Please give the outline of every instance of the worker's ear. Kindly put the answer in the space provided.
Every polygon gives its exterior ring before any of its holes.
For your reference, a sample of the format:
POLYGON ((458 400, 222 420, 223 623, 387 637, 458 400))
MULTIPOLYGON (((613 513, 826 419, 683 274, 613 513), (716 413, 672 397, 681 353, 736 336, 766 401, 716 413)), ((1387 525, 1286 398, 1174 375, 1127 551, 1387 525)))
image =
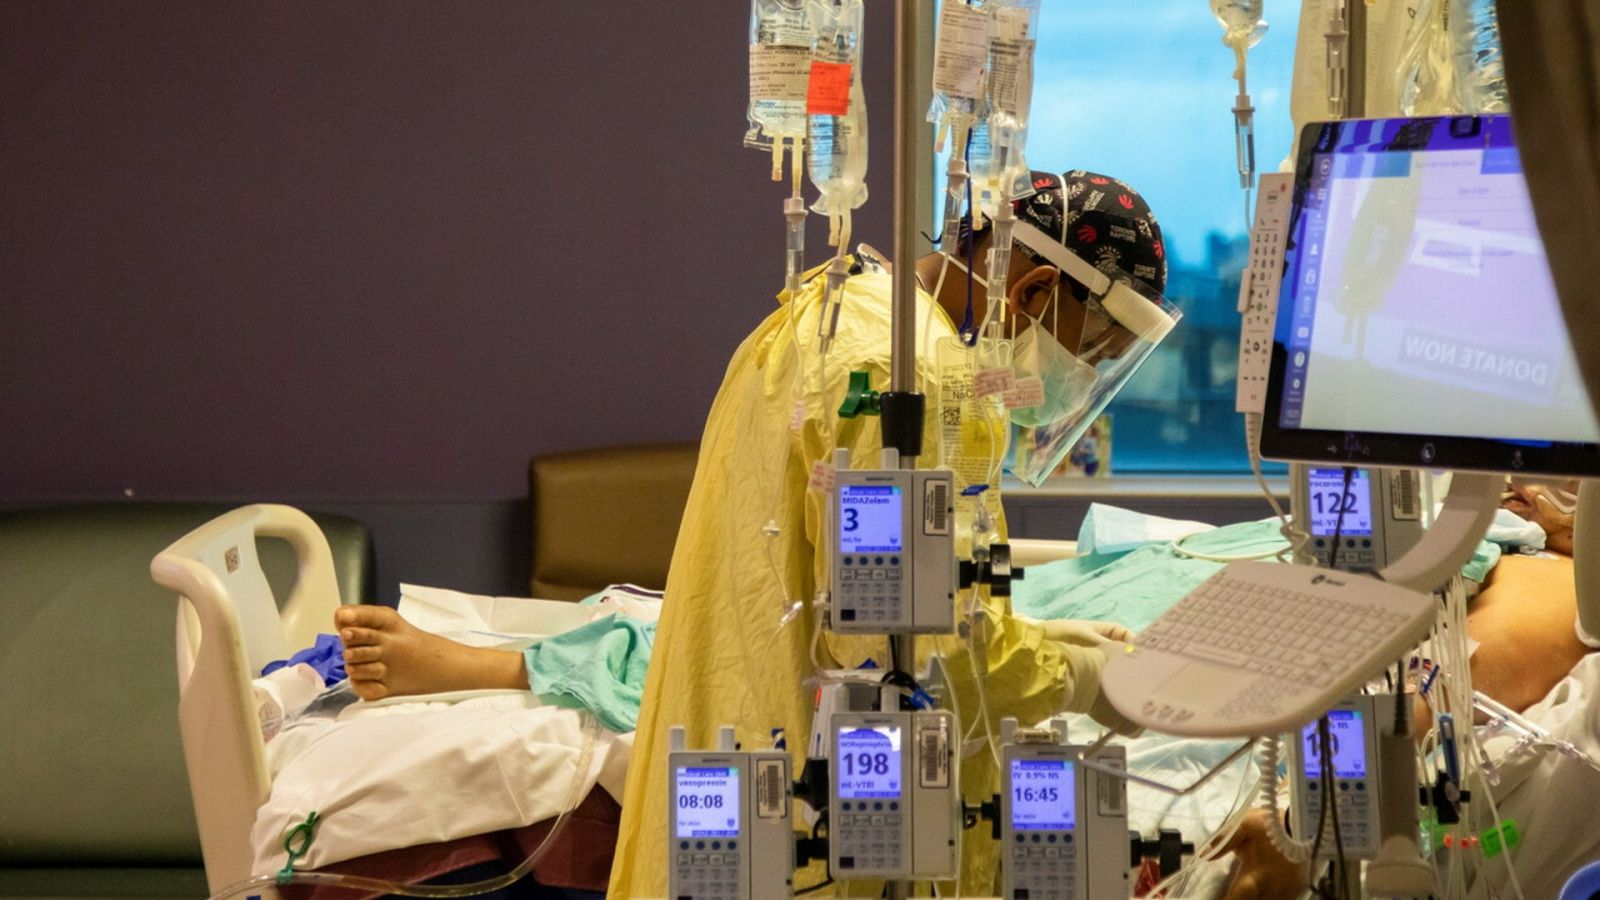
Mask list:
POLYGON ((1023 313, 1034 319, 1038 319, 1045 311, 1060 278, 1058 270, 1051 266, 1041 265, 1030 270, 1014 282, 1007 293, 1011 314, 1023 313))

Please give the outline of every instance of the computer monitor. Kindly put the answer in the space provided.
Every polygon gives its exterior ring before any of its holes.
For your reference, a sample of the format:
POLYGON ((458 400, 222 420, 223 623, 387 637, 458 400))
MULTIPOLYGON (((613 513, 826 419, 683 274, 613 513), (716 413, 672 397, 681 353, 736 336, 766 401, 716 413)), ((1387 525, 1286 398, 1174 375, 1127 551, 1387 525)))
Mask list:
POLYGON ((1508 115, 1341 121, 1308 125, 1302 135, 1278 306, 1260 449, 1264 457, 1294 461, 1582 476, 1600 475, 1600 431, 1576 365, 1528 196, 1508 115))

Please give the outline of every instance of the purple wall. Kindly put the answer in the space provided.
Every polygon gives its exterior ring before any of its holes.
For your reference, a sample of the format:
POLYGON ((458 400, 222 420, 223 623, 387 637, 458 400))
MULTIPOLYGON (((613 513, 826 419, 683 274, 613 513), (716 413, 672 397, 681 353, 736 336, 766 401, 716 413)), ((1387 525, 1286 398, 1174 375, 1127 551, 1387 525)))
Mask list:
MULTIPOLYGON (((747 3, 465 2, 76 3, 48 0, 0 7, 0 504, 111 497, 251 499, 277 497, 333 501, 502 500, 523 496, 528 455, 614 443, 696 439, 730 352, 770 308, 782 269, 781 187, 766 181, 767 157, 743 148, 747 3)), ((858 237, 887 248, 892 3, 869 3, 867 82, 874 121, 873 198, 856 225, 858 237)), ((809 240, 816 260, 825 250, 819 222, 809 240)))

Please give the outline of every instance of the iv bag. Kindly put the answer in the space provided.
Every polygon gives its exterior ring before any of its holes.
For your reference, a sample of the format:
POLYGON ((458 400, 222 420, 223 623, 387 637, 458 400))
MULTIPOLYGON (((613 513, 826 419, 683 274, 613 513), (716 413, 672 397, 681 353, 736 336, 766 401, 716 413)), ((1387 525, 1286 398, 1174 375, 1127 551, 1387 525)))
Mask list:
POLYGON ((984 80, 994 19, 987 11, 976 7, 966 0, 947 0, 941 4, 934 59, 933 80, 933 100, 926 118, 937 126, 935 152, 944 152, 948 139, 953 154, 962 155, 968 130, 982 113, 984 101, 984 80))
POLYGON ((1420 0, 1415 16, 1403 42, 1399 69, 1395 74, 1400 111, 1405 116, 1448 114, 1460 112, 1454 85, 1454 73, 1447 22, 1451 11, 1447 0, 1420 0))
POLYGON ((1449 10, 1450 41, 1452 45, 1456 93, 1463 112, 1478 114, 1506 112, 1509 108, 1507 87, 1498 21, 1494 0, 1454 0, 1449 10))
POLYGON ((830 218, 830 246, 848 244, 851 211, 867 200, 866 174, 868 159, 866 110, 860 70, 863 9, 861 0, 813 0, 809 7, 816 34, 807 99, 811 151, 808 164, 811 178, 820 195, 812 210, 830 218))
POLYGON ((988 57, 986 137, 987 153, 982 162, 971 161, 975 195, 987 197, 984 212, 992 217, 1001 193, 1011 201, 1033 194, 1030 169, 1024 157, 1032 90, 1033 68, 1040 0, 992 0, 986 7, 994 18, 988 57))
POLYGON ((804 0, 752 0, 749 53, 749 127, 744 141, 747 146, 774 152, 774 180, 781 177, 782 144, 787 140, 796 147, 805 138, 807 129, 805 104, 814 35, 804 0))
POLYGON ((1223 43, 1238 54, 1257 45, 1267 30, 1267 24, 1262 20, 1263 0, 1210 0, 1210 9, 1224 30, 1223 43))

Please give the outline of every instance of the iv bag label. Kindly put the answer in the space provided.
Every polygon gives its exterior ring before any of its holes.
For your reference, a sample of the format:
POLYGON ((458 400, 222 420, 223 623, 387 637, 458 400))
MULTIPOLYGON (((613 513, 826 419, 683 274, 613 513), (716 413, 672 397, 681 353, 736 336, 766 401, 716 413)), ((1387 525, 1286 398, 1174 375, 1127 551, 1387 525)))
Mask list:
POLYGON ((844 116, 848 113, 852 75, 852 66, 848 63, 835 63, 813 60, 811 64, 806 100, 808 115, 844 116))
POLYGON ((1007 410, 1039 406, 1044 400, 1044 392, 1041 378, 1037 376, 1029 376, 1016 380, 1003 396, 1003 401, 1007 410))
POLYGON ((835 488, 836 472, 833 465, 819 459, 812 467, 809 483, 810 487, 824 493, 831 493, 835 488))
POLYGON ((809 51, 812 41, 812 36, 808 27, 807 16, 804 8, 788 9, 779 6, 765 10, 756 23, 756 43, 770 45, 787 45, 803 47, 809 51))
POLYGON ((974 378, 974 390, 977 397, 984 397, 1005 394, 1014 384, 1014 372, 1009 368, 987 368, 979 371, 974 378))
POLYGON ((990 100, 997 110, 1015 119, 1022 120, 1026 118, 1031 97, 1032 65, 1034 42, 1030 40, 997 38, 990 41, 990 100))
POLYGON ((933 86, 935 91, 955 96, 978 99, 981 88, 983 70, 987 60, 988 46, 988 16, 958 0, 942 3, 935 56, 933 86))
POLYGON ((749 47, 749 89, 752 100, 770 100, 797 104, 806 100, 811 58, 809 47, 755 44, 749 47))

